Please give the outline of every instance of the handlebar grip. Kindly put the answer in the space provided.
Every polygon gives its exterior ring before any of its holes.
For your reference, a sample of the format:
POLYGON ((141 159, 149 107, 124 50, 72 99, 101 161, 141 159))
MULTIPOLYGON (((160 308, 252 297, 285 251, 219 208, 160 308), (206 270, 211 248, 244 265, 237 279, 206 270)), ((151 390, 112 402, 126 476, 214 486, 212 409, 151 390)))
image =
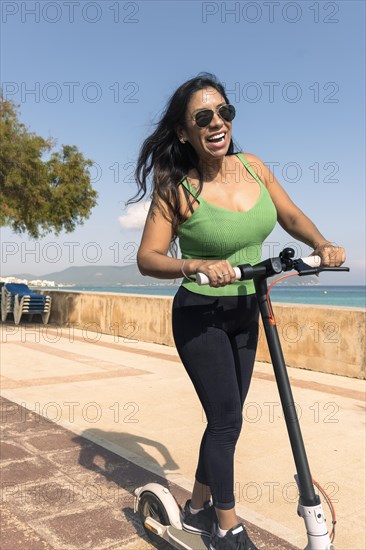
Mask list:
MULTIPOLYGON (((199 272, 196 275, 196 281, 198 285, 203 286, 201 285, 206 285, 210 283, 210 279, 209 278, 206 274, 199 272)), ((241 272, 239 268, 238 267, 234 267, 236 268, 233 268, 236 276, 236 280, 239 280, 241 277, 241 272)))
POLYGON ((321 266, 321 257, 317 255, 313 255, 303 258, 301 258, 301 261, 305 263, 307 265, 311 267, 316 268, 321 266))

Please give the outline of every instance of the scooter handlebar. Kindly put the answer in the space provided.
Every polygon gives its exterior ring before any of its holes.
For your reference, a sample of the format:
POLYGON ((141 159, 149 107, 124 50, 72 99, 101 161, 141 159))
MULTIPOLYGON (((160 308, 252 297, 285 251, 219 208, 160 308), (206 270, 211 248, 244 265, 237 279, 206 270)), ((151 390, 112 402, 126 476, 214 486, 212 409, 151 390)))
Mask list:
MULTIPOLYGON (((266 273, 266 268, 262 263, 253 266, 249 264, 245 264, 233 268, 236 276, 236 280, 249 280, 266 273)), ((312 268, 316 270, 321 270, 321 257, 316 255, 312 255, 307 257, 292 261, 294 264, 298 263, 300 264, 301 262, 306 265, 309 269, 312 268)), ((196 275, 196 281, 198 285, 206 285, 210 283, 209 277, 205 273, 198 272, 196 275)), ((278 274, 282 271, 286 271, 286 265, 282 263, 282 270, 279 266, 278 274)), ((279 262, 276 263, 279 265, 279 262)))

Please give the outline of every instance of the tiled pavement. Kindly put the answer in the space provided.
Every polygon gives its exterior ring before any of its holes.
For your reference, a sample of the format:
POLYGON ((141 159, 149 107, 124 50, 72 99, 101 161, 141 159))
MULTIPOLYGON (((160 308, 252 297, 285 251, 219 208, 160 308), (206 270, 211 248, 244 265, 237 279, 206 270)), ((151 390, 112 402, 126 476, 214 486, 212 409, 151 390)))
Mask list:
MULTIPOLYGON (((1 345, 2 433, 2 517, 1 550, 31 550, 47 548, 57 550, 152 549, 133 510, 132 492, 135 487, 155 479, 171 487, 180 504, 184 503, 192 486, 197 451, 205 424, 204 415, 175 349, 160 345, 103 335, 96 336, 88 331, 28 323, 16 327, 10 323, 1 325, 1 345)), ((337 513, 336 550, 365 550, 365 446, 364 417, 365 381, 299 369, 288 368, 289 374, 299 412, 308 455, 314 476, 329 492, 335 502, 337 513)), ((237 510, 259 548, 278 550, 304 547, 306 538, 303 522, 296 515, 297 494, 293 478, 294 468, 271 365, 257 362, 249 395, 244 409, 245 423, 242 437, 238 441, 236 457, 236 486, 237 510)), ((329 510, 324 509, 329 522, 329 510)))
MULTIPOLYGON (((152 480, 170 486, 181 505, 189 496, 187 491, 78 435, 11 401, 1 398, 2 441, 1 448, 2 523, 1 532, 1 550, 82 550, 86 549, 101 550, 143 550, 153 548, 152 544, 147 540, 137 514, 133 510, 133 489, 152 480)), ((246 521, 248 530, 259 544, 260 549, 289 550, 296 548, 246 521)))

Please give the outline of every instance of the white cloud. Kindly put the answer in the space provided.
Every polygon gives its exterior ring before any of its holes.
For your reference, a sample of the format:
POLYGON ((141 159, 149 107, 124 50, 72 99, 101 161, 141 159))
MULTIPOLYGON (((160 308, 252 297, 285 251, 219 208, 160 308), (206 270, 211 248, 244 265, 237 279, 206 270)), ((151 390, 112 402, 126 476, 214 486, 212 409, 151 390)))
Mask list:
POLYGON ((145 201, 139 203, 133 204, 128 207, 125 214, 119 217, 118 220, 121 226, 128 229, 139 229, 143 228, 147 215, 151 202, 152 201, 145 201))

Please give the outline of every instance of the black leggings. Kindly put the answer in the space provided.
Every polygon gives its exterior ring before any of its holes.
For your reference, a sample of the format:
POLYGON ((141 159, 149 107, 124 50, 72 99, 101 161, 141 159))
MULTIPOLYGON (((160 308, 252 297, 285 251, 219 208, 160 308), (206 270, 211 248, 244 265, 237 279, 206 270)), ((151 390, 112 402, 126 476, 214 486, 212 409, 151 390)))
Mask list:
POLYGON ((242 409, 249 387, 253 369, 258 337, 258 307, 255 295, 214 297, 198 295, 181 286, 174 298, 172 315, 174 340, 181 360, 195 388, 207 418, 207 426, 202 439, 196 476, 197 481, 210 487, 214 505, 220 509, 230 509, 234 507, 234 450, 242 427, 242 409))

